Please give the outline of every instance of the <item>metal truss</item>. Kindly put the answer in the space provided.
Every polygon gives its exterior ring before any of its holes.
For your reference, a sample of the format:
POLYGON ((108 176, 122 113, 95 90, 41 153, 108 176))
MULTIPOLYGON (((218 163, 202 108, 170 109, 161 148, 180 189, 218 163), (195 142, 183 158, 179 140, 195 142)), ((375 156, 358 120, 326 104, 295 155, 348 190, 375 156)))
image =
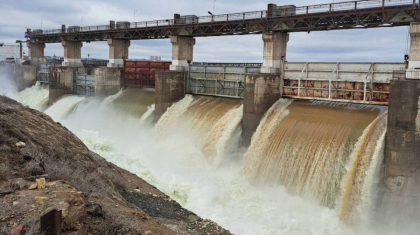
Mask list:
POLYGON ((197 23, 179 23, 174 20, 164 20, 147 22, 131 23, 127 27, 119 28, 108 26, 96 26, 84 27, 77 31, 71 32, 67 29, 36 32, 28 32, 24 35, 32 42, 47 43, 55 43, 63 41, 79 41, 88 42, 112 39, 140 40, 145 39, 161 39, 176 36, 199 37, 256 34, 275 31, 288 32, 303 32, 333 30, 383 27, 404 26, 416 21, 420 21, 420 12, 417 0, 369 0, 361 1, 318 5, 298 8, 297 14, 281 16, 268 16, 266 11, 232 14, 208 17, 198 17, 197 23), (366 5, 371 3, 380 5, 366 5), (346 8, 339 7, 345 4, 346 8), (319 13, 316 9, 322 9, 319 13))

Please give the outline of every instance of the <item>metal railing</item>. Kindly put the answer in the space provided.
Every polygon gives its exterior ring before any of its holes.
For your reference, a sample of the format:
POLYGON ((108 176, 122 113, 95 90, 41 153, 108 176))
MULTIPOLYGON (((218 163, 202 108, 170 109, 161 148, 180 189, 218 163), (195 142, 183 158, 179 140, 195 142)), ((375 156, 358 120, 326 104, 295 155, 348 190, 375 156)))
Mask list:
MULTIPOLYGON (((69 27, 65 29, 61 29, 43 30, 39 29, 26 32, 25 36, 38 35, 59 34, 68 33, 89 32, 111 30, 129 29, 155 27, 162 27, 187 24, 197 24, 219 22, 242 21, 248 20, 263 19, 269 18, 266 10, 261 11, 257 11, 237 13, 226 14, 206 16, 196 17, 198 16, 190 16, 189 20, 184 19, 180 20, 169 19, 161 20, 127 23, 107 25, 90 26, 80 27, 69 27)), ((355 11, 360 10, 393 7, 405 7, 410 6, 417 7, 419 4, 419 0, 363 0, 359 1, 341 2, 335 3, 296 7, 292 12, 287 14, 273 17, 288 17, 292 15, 303 15, 338 12, 345 11, 355 11)))
POLYGON ((411 80, 420 80, 420 71, 416 70, 397 70, 393 71, 393 79, 396 80, 406 80, 404 79, 411 80))

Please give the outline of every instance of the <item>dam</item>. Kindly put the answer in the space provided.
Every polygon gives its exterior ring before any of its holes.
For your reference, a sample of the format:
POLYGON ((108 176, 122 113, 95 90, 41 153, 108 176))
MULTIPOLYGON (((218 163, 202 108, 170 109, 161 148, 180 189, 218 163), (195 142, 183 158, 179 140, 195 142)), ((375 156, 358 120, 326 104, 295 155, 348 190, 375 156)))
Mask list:
POLYGON ((28 40, 31 65, 6 66, 5 70, 13 71, 13 83, 1 85, 6 95, 45 113, 77 135, 89 148, 111 162, 141 177, 198 215, 210 218, 236 234, 399 234, 416 234, 420 217, 420 66, 420 36, 419 1, 403 0, 368 0, 297 7, 269 4, 264 11, 198 17, 193 19, 175 14, 173 19, 130 23, 111 21, 109 25, 80 27, 68 26, 53 30, 28 30, 25 35, 28 40), (390 63, 324 62, 288 62, 286 52, 290 33, 347 29, 409 26, 411 41, 407 61, 390 63), (218 63, 193 61, 195 37, 238 35, 261 34, 264 45, 262 63, 218 63), (166 39, 172 44, 172 61, 142 61, 129 58, 130 40, 166 39), (109 46, 109 61, 89 66, 81 58, 80 51, 84 42, 106 41, 109 46), (61 64, 49 66, 44 57, 45 45, 60 42, 63 46, 65 57, 61 64))

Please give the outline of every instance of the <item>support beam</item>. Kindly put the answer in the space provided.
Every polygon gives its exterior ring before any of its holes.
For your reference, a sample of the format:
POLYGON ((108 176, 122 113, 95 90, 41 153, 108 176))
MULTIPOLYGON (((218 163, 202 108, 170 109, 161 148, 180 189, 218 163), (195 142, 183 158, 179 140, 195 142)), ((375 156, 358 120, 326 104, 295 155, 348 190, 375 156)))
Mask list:
POLYGON ((42 63, 44 60, 44 55, 45 43, 39 43, 27 42, 27 46, 29 50, 29 60, 30 60, 32 64, 36 65, 42 63))
POLYGON ((264 115, 270 108, 281 96, 282 87, 282 83, 280 75, 256 74, 250 74, 246 76, 244 100, 243 112, 242 129, 242 145, 247 147, 250 145, 252 136, 256 130, 261 120, 264 115))
POLYGON ((270 74, 280 74, 282 66, 282 64, 286 59, 287 43, 289 39, 289 34, 282 32, 267 32, 262 35, 264 44, 263 61, 263 65, 261 69, 261 73, 270 74))
POLYGON ((130 41, 128 40, 108 39, 107 42, 109 46, 109 62, 107 66, 109 68, 120 68, 124 67, 124 59, 128 59, 129 57, 129 53, 130 41))
POLYGON ((172 104, 184 98, 186 91, 186 79, 187 75, 186 72, 168 71, 161 71, 156 73, 155 98, 155 121, 158 121, 160 118, 172 104))
POLYGON ((193 60, 193 48, 195 44, 195 38, 191 37, 175 36, 171 36, 172 50, 172 65, 170 66, 170 70, 175 71, 185 71, 186 69, 193 60))
POLYGON ((64 61, 61 66, 70 67, 83 67, 83 64, 81 60, 81 49, 83 45, 83 43, 82 42, 74 41, 63 41, 62 44, 64 48, 64 61))

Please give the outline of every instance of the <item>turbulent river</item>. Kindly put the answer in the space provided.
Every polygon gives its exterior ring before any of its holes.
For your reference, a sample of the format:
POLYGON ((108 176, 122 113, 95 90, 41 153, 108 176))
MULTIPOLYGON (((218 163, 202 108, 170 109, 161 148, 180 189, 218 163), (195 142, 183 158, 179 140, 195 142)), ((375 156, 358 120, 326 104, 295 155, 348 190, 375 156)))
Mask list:
POLYGON ((138 175, 201 217, 211 219, 235 234, 257 235, 302 234, 336 235, 369 234, 418 234, 414 232, 401 233, 401 228, 382 229, 380 224, 371 222, 378 176, 382 161, 387 109, 360 105, 340 105, 323 102, 294 101, 281 99, 268 112, 253 137, 251 146, 247 149, 239 147, 242 115, 242 102, 229 99, 187 96, 170 108, 157 123, 153 124, 154 92, 150 90, 128 89, 103 100, 74 96, 65 96, 47 109, 48 90, 39 84, 19 93, 13 87, 12 83, 0 86, 0 92, 34 108, 43 111, 75 133, 89 148, 115 164, 138 175))

